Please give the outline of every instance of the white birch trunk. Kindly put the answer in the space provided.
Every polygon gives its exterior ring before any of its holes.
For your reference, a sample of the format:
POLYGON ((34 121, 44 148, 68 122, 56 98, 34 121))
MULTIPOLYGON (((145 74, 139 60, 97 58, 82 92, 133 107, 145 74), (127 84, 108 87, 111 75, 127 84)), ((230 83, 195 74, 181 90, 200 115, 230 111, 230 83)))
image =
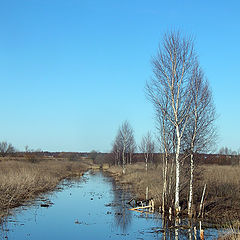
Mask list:
POLYGON ((193 193, 193 174, 194 168, 193 153, 191 153, 190 158, 190 177, 189 192, 188 210, 188 216, 191 217, 192 217, 192 209, 193 193))
POLYGON ((193 176, 194 170, 194 157, 193 153, 194 149, 194 145, 197 132, 197 128, 198 118, 197 107, 195 104, 195 110, 194 114, 195 118, 194 127, 194 133, 192 137, 191 143, 191 147, 190 164, 190 177, 189 190, 189 194, 188 211, 188 216, 191 217, 192 217, 192 211, 193 193, 193 182, 194 174, 193 176))
POLYGON ((172 189, 172 184, 173 174, 174 162, 172 158, 172 160, 170 172, 169 182, 168 189, 168 194, 170 197, 172 189))
POLYGON ((149 154, 147 152, 145 155, 145 168, 147 172, 148 170, 148 162, 149 154))
POLYGON ((126 167, 125 164, 126 166, 125 159, 125 148, 124 146, 122 154, 123 168, 123 174, 127 173, 126 172, 126 170, 125 167, 126 167))
POLYGON ((180 209, 179 201, 180 185, 180 161, 179 163, 180 148, 181 140, 179 130, 178 124, 176 127, 177 140, 176 157, 176 176, 175 199, 175 210, 177 214, 179 213, 180 209))
POLYGON ((206 185, 205 183, 204 187, 201 200, 200 205, 200 207, 198 217, 200 217, 202 212, 203 204, 203 202, 205 194, 206 189, 206 185))
POLYGON ((163 185, 162 200, 162 212, 164 215, 165 209, 165 163, 164 154, 163 156, 163 185))
POLYGON ((168 166, 167 159, 165 156, 165 164, 164 175, 164 179, 163 194, 164 192, 163 197, 163 201, 164 199, 163 204, 163 213, 165 210, 165 201, 167 196, 166 191, 167 193, 167 170, 168 166))

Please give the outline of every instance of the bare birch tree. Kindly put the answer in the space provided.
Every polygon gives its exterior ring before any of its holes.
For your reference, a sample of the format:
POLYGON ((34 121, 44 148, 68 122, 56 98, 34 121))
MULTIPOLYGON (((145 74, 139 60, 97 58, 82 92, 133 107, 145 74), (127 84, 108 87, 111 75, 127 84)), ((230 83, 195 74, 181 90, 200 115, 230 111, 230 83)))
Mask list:
POLYGON ((123 168, 123 173, 125 173, 126 169, 126 165, 129 161, 130 164, 132 160, 132 155, 136 147, 134 136, 134 132, 132 127, 131 126, 128 121, 125 121, 120 127, 116 136, 115 140, 113 144, 112 152, 114 153, 115 157, 115 162, 121 163, 121 164, 123 168))
POLYGON ((130 143, 132 142, 133 134, 133 130, 128 121, 126 121, 121 125, 120 130, 120 136, 122 147, 122 160, 123 172, 125 175, 126 167, 126 153, 128 152, 130 143))
POLYGON ((190 114, 189 121, 184 135, 185 147, 187 149, 190 156, 190 174, 189 191, 188 210, 188 214, 191 218, 192 214, 193 188, 194 176, 194 153, 199 152, 209 152, 214 144, 216 139, 216 129, 214 125, 216 118, 216 114, 211 92, 208 82, 198 64, 196 64, 192 75, 191 82, 191 86, 190 90, 193 98, 190 114))
POLYGON ((111 153, 113 154, 114 162, 115 166, 117 165, 121 165, 120 164, 119 158, 120 160, 119 155, 119 150, 117 144, 114 142, 113 144, 111 153))
POLYGON ((135 152, 137 147, 136 146, 135 137, 134 139, 134 134, 133 129, 130 134, 128 148, 129 160, 129 164, 132 164, 132 160, 134 152, 135 152))
POLYGON ((178 214, 180 208, 179 202, 180 184, 180 154, 183 135, 189 119, 189 115, 192 99, 190 88, 190 81, 193 67, 194 67, 196 57, 195 56, 193 42, 191 38, 184 37, 178 32, 171 32, 164 35, 162 43, 159 47, 157 54, 153 59, 152 63, 154 76, 151 81, 147 85, 147 92, 157 111, 164 113, 166 117, 173 127, 176 136, 175 157, 176 170, 175 183, 175 209, 178 214), (167 101, 167 110, 165 107, 167 101))
POLYGON ((146 132, 148 133, 144 136, 143 136, 140 144, 139 147, 140 152, 142 152, 144 156, 145 162, 145 166, 147 172, 148 169, 148 164, 149 160, 152 156, 152 155, 154 152, 155 145, 153 139, 152 134, 150 132, 146 132))
POLYGON ((112 151, 112 152, 114 155, 115 166, 116 165, 120 165, 121 163, 122 158, 121 157, 122 152, 122 148, 121 135, 120 128, 119 128, 113 144, 112 151))

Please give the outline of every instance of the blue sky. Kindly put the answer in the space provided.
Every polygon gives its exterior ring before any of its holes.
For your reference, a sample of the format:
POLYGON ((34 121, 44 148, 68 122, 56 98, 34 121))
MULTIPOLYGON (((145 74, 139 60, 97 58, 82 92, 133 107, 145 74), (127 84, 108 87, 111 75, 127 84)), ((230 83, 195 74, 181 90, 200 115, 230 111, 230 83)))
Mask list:
POLYGON ((147 101, 144 91, 145 84, 152 74, 150 61, 156 50, 164 32, 173 29, 179 29, 187 34, 192 34, 196 40, 196 48, 201 64, 210 83, 219 117, 217 121, 219 132, 218 148, 225 145, 235 150, 240 147, 240 79, 239 75, 240 63, 239 59, 240 53, 240 1, 187 1, 183 0, 169 1, 151 0, 147 1, 81 0, 9 0, 0 2, 0 72, 1 94, 0 140, 8 141, 22 151, 27 144, 32 148, 53 151, 109 151, 119 126, 124 120, 128 120, 134 129, 137 143, 148 130, 155 131, 154 112, 151 103, 147 101))

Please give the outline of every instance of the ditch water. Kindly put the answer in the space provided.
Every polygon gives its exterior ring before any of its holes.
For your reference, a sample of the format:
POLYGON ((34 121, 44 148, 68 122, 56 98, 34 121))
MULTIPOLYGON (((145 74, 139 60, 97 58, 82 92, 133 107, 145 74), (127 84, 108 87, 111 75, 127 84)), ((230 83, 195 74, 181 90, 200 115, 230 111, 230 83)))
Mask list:
MULTIPOLYGON (((141 240, 154 239, 194 239, 193 229, 178 229, 170 227, 163 231, 163 222, 160 214, 141 213, 129 210, 130 206, 127 203, 131 197, 129 193, 121 189, 110 177, 106 176, 101 172, 86 172, 80 180, 76 181, 65 181, 62 183, 61 190, 53 193, 47 196, 48 200, 47 202, 40 199, 30 206, 25 206, 15 209, 11 216, 9 216, 1 227, 1 239, 20 240, 41 240, 56 239, 60 240, 73 239, 98 239, 102 240, 107 239, 137 239, 141 240)), ((219 231, 213 228, 209 228, 204 231, 205 239, 216 239, 219 231)))

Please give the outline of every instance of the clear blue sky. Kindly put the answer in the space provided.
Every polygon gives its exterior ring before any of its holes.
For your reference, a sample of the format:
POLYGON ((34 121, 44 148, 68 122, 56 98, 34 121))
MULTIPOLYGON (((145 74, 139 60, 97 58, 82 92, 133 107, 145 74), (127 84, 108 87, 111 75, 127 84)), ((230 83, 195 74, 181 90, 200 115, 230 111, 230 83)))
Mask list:
POLYGON ((203 68, 210 82, 219 116, 217 123, 219 131, 218 148, 225 145, 235 150, 240 147, 240 74, 240 1, 191 1, 177 0, 173 1, 107 0, 9 0, 0 2, 0 79, 1 87, 0 100, 1 106, 0 129, 0 141, 7 140, 22 151, 26 145, 48 151, 90 151, 94 149, 100 151, 109 151, 119 126, 124 120, 128 120, 134 128, 137 142, 149 130, 154 131, 154 112, 152 106, 145 97, 144 88, 146 81, 150 79, 152 73, 150 61, 164 32, 170 29, 179 29, 188 34, 193 34, 196 39, 196 48, 203 68))

